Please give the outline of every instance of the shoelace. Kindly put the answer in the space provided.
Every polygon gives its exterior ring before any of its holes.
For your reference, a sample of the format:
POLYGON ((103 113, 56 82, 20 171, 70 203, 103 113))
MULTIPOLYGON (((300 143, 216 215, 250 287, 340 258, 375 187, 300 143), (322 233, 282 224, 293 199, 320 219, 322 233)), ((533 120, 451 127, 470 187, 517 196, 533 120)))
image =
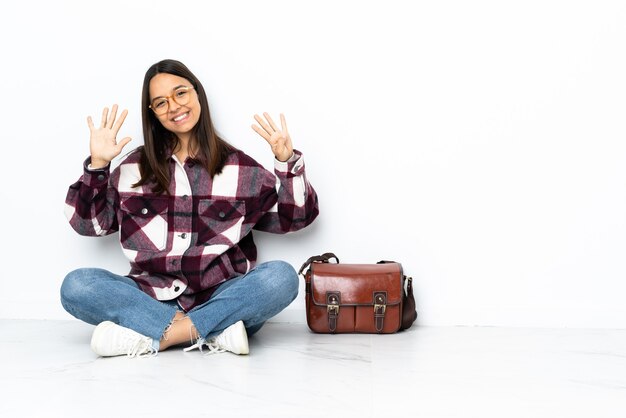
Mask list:
POLYGON ((127 356, 132 358, 133 357, 137 357, 156 356, 157 352, 152 346, 150 338, 142 338, 137 340, 134 344, 130 344, 127 351, 127 356))
POLYGON ((226 351, 226 350, 218 345, 215 338, 213 338, 208 341, 201 337, 199 337, 196 342, 196 343, 189 347, 183 349, 184 352, 188 352, 197 348, 202 353, 204 353, 203 349, 203 345, 207 347, 210 350, 205 354, 209 355, 211 354, 222 353, 226 351))

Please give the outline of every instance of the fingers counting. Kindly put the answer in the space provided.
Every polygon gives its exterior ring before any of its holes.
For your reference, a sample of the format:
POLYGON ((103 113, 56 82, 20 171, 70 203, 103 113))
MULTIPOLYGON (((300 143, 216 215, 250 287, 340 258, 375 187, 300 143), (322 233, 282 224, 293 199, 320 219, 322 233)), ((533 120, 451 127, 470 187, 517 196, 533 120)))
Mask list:
POLYGON ((90 142, 90 148, 92 160, 96 165, 101 166, 105 165, 122 152, 122 148, 132 139, 127 136, 118 142, 117 135, 127 115, 127 110, 123 110, 119 116, 117 115, 118 109, 118 105, 113 105, 110 111, 106 106, 103 110, 99 127, 95 127, 92 117, 88 115, 87 122, 91 133, 90 142))
POLYGON ((264 112, 262 117, 257 114, 254 115, 254 118, 259 125, 253 124, 252 129, 268 142, 277 159, 284 161, 288 160, 293 154, 293 149, 287 127, 286 121, 284 115, 280 114, 281 125, 280 129, 268 113, 264 112))
POLYGON ((281 119, 281 124, 282 126, 280 130, 271 117, 266 111, 262 114, 265 118, 265 120, 257 114, 254 115, 254 119, 257 121, 258 125, 253 124, 252 127, 256 132, 268 141, 276 134, 280 136, 285 137, 288 135, 286 125, 285 118, 283 114, 280 115, 281 119))

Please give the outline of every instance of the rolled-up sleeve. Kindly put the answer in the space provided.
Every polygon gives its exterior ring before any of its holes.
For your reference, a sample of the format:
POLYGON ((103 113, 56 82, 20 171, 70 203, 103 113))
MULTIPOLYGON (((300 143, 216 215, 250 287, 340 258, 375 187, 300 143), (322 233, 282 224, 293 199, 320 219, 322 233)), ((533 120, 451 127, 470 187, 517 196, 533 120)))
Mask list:
POLYGON ((299 230, 312 223, 319 213, 318 197, 314 189, 307 179, 305 169, 305 165, 302 153, 296 150, 290 160, 283 162, 275 160, 274 165, 274 176, 268 176, 264 183, 262 195, 267 199, 271 199, 273 193, 278 196, 274 198, 275 202, 255 226, 255 229, 267 232, 278 233, 286 233, 299 230))
POLYGON ((110 167, 94 170, 89 168, 90 158, 83 163, 83 173, 76 183, 69 186, 65 202, 65 214, 72 228, 81 235, 92 236, 108 235, 118 230, 116 211, 117 191, 109 185, 110 177, 110 167))

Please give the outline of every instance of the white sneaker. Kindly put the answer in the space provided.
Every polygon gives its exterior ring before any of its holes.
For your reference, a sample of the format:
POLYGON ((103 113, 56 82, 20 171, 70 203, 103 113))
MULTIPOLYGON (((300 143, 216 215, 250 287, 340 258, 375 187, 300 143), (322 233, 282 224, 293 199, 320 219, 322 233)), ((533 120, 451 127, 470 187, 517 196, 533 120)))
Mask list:
POLYGON ((151 355, 154 356, 157 352, 152 345, 153 339, 142 335, 130 329, 121 326, 109 321, 104 321, 97 326, 93 333, 91 341, 91 348, 97 354, 104 357, 113 356, 126 355, 129 357, 139 357, 151 355))
POLYGON ((227 351, 242 355, 249 354, 249 349, 246 329, 242 321, 238 321, 238 322, 230 326, 217 336, 207 341, 200 337, 195 344, 189 347, 184 349, 184 351, 189 351, 198 348, 202 353, 204 345, 209 348, 209 354, 220 353, 227 351))

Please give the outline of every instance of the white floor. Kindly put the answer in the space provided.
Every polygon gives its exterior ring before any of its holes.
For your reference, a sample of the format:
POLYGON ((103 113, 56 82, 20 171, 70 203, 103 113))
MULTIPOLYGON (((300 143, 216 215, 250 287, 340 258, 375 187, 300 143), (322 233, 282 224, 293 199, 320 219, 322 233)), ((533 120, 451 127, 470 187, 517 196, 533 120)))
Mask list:
POLYGON ((414 327, 409 331, 393 335, 318 335, 310 333, 304 324, 269 324, 250 340, 250 356, 238 356, 228 353, 206 356, 197 352, 183 353, 181 349, 163 352, 153 358, 97 358, 88 347, 92 327, 76 321, 22 321, 0 320, 0 417, 219 417, 398 417, 534 417, 587 417, 591 418, 626 417, 626 330, 526 329, 522 328, 414 327))

